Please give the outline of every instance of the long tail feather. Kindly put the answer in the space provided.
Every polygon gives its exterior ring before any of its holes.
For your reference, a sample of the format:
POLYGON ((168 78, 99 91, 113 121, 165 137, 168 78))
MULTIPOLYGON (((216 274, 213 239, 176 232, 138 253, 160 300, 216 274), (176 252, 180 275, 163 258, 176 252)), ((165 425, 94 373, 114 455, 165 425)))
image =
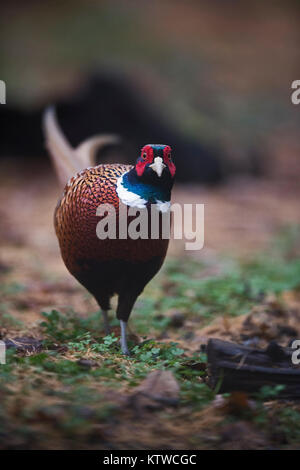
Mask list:
POLYGON ((94 166, 96 163, 96 155, 98 150, 107 145, 120 143, 120 139, 117 135, 104 134, 102 135, 94 136, 85 140, 75 149, 75 153, 79 163, 84 168, 90 166, 94 166))
POLYGON ((105 145, 117 143, 120 141, 119 137, 114 135, 101 135, 92 137, 84 141, 75 149, 70 145, 59 126, 56 116, 55 110, 52 106, 46 109, 43 118, 43 127, 46 143, 48 149, 59 181, 63 187, 72 176, 86 167, 95 165, 95 159, 97 150, 105 145))

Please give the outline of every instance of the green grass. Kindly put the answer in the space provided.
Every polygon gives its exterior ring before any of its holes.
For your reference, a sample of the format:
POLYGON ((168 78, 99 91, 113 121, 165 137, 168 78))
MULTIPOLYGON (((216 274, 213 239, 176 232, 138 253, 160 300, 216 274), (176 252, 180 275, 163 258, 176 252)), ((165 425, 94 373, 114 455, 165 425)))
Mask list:
POLYGON ((300 231, 299 225, 284 229, 266 251, 257 255, 248 262, 239 262, 228 259, 222 260, 220 272, 217 276, 202 278, 202 273, 207 266, 189 259, 171 260, 167 261, 164 271, 146 290, 133 314, 135 324, 141 333, 149 331, 149 324, 152 329, 161 331, 169 326, 170 318, 165 316, 165 312, 169 310, 179 311, 190 317, 208 321, 212 320, 216 315, 238 315, 246 313, 266 295, 272 293, 278 296, 286 290, 296 289, 300 288, 300 254, 293 256, 293 251, 299 249, 300 231), (163 288, 166 283, 168 288, 163 288))
MULTIPOLYGON (((219 315, 238 315, 248 312, 253 305, 259 304, 265 295, 272 293, 279 297, 283 291, 300 288, 300 262, 298 254, 300 235, 299 226, 283 231, 266 252, 259 254, 249 262, 239 262, 231 260, 220 260, 220 269, 217 277, 202 277, 207 265, 189 260, 169 260, 163 271, 149 286, 137 304, 133 317, 134 328, 143 339, 138 345, 130 341, 131 357, 123 357, 120 352, 119 339, 113 334, 103 337, 101 313, 96 312, 84 318, 70 310, 66 315, 54 309, 43 313, 44 318, 40 325, 44 348, 42 352, 26 355, 8 349, 6 365, 0 366, 0 432, 16 436, 22 441, 43 439, 33 428, 36 422, 54 423, 62 439, 80 439, 101 423, 109 423, 118 420, 120 406, 109 398, 111 390, 123 394, 129 393, 136 386, 153 370, 171 370, 180 386, 179 414, 183 410, 190 415, 206 407, 215 397, 217 390, 211 390, 206 383, 206 357, 202 352, 188 353, 172 339, 173 328, 168 311, 179 311, 196 324, 209 322, 219 315), (170 339, 162 341, 155 339, 166 330, 170 339), (93 361, 91 367, 81 363, 82 358, 93 361), (38 399, 30 399, 38 390, 38 399), (17 410, 12 420, 11 410, 17 410)), ((299 413, 296 409, 282 408, 276 416, 276 426, 287 443, 294 443, 300 435, 299 413)), ((271 411, 264 408, 264 401, 276 400, 278 389, 263 389, 255 398, 257 406, 254 416, 245 416, 272 435, 272 423, 275 419, 271 411)), ((14 286, 4 286, 5 292, 15 292, 16 297, 24 291, 14 286)), ((46 435, 49 430, 45 424, 46 435)))

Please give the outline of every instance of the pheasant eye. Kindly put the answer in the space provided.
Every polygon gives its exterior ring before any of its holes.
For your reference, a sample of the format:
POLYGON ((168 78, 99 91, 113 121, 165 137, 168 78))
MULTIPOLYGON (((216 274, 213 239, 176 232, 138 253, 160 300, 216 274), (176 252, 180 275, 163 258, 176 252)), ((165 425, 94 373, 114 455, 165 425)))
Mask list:
POLYGON ((142 158, 145 160, 147 157, 147 153, 145 152, 142 153, 142 158))

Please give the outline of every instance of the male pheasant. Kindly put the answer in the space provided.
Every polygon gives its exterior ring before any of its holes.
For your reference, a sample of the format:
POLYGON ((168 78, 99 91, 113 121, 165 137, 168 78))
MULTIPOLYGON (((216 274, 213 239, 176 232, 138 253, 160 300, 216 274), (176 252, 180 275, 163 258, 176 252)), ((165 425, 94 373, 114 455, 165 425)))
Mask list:
POLYGON ((120 321, 121 331, 121 346, 123 354, 129 354, 126 337, 126 325, 135 302, 147 284, 160 269, 166 256, 169 239, 162 236, 161 225, 157 238, 139 238, 133 239, 119 235, 119 227, 123 222, 122 217, 127 216, 130 207, 146 210, 149 223, 147 234, 151 235, 151 212, 154 207, 160 214, 169 210, 170 198, 176 170, 171 155, 171 148, 167 145, 145 145, 136 161, 135 166, 120 164, 103 164, 91 166, 96 149, 113 140, 115 136, 102 136, 94 137, 84 142, 75 150, 71 147, 58 126, 54 110, 50 107, 44 114, 44 130, 48 149, 53 160, 59 180, 64 185, 69 178, 62 196, 56 207, 54 218, 55 228, 59 243, 62 257, 68 270, 96 299, 102 311, 106 333, 110 332, 107 313, 110 307, 110 299, 114 294, 118 294, 117 317, 120 321), (97 209, 104 204, 110 204, 116 211, 116 238, 100 239, 97 235, 97 225, 100 219, 97 209), (125 213, 120 210, 121 206, 125 207, 125 213))

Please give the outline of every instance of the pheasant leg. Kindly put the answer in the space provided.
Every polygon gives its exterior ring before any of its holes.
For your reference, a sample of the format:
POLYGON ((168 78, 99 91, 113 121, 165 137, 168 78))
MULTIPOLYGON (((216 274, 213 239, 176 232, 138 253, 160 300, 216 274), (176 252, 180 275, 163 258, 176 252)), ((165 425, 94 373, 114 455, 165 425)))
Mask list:
POLYGON ((121 332, 121 342, 120 340, 122 352, 125 355, 130 355, 130 353, 127 344, 126 332, 127 322, 120 320, 121 332))
POLYGON ((108 316, 108 312, 106 310, 102 310, 103 320, 104 326, 104 330, 106 335, 109 335, 111 331, 110 328, 110 326, 108 316))

